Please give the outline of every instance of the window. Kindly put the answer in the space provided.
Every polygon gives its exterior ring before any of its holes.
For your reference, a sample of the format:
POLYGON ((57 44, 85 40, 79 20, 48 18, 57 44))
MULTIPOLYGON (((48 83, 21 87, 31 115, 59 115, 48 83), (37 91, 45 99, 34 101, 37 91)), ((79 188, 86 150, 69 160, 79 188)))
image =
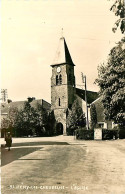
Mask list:
POLYGON ((60 73, 59 78, 59 83, 62 84, 62 75, 60 73))
POLYGON ((101 128, 105 128, 106 130, 107 126, 107 123, 103 122, 98 122, 99 127, 101 128))
POLYGON ((56 75, 56 84, 57 86, 59 82, 58 75, 56 75))
POLYGON ((56 75, 56 85, 62 84, 62 75, 60 74, 61 75, 56 75))
POLYGON ((60 97, 59 99, 59 106, 61 106, 60 97))

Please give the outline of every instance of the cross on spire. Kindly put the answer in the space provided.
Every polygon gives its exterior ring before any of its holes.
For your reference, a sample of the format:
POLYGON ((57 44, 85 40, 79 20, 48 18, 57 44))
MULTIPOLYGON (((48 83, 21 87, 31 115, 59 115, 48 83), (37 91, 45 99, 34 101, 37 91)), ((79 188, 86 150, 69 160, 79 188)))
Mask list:
POLYGON ((61 36, 63 39, 63 35, 64 31, 63 33, 63 27, 61 30, 61 36))

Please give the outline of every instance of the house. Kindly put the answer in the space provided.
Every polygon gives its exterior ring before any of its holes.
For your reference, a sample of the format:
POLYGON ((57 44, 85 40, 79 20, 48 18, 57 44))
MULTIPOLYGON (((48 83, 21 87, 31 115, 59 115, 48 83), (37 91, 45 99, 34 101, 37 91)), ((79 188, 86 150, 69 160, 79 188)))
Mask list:
MULTIPOLYGON (((3 126, 2 120, 4 123, 4 128, 8 128, 8 124, 5 122, 8 122, 3 119, 5 119, 9 116, 9 112, 12 111, 14 111, 14 109, 18 109, 16 110, 20 111, 24 109, 25 103, 28 101, 16 101, 14 102, 10 101, 7 103, 8 102, 4 103, 1 103, 1 123, 3 126)), ((46 101, 42 99, 35 100, 37 99, 34 98, 28 98, 29 104, 30 102, 31 107, 36 108, 37 108, 38 105, 42 105, 42 108, 47 109, 45 110, 49 113, 51 110, 51 104, 46 101)), ((13 116, 14 116, 14 112, 13 112, 13 116)), ((2 125, 1 128, 3 127, 2 125)))
POLYGON ((102 97, 100 95, 100 97, 96 99, 96 100, 92 102, 90 106, 95 105, 95 108, 97 116, 97 123, 99 126, 100 127, 106 129, 112 129, 116 126, 118 126, 111 120, 106 120, 105 117, 104 113, 104 109, 102 101, 102 97))
MULTIPOLYGON (((14 101, 16 102, 2 103, 1 104, 1 122, 3 118, 6 118, 9 113, 9 110, 12 108, 17 108, 18 110, 19 111, 23 109, 26 101, 14 101)), ((51 109, 51 104, 46 101, 42 99, 37 99, 39 100, 33 99, 30 103, 31 107, 36 108, 37 108, 37 107, 38 104, 43 105, 41 106, 49 112, 51 109)))

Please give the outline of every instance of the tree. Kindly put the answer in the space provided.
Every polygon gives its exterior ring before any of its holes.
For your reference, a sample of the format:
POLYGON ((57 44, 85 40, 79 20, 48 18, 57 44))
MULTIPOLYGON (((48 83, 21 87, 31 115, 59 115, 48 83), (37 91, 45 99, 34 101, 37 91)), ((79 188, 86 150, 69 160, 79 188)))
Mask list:
POLYGON ((114 12, 116 16, 120 17, 119 18, 115 23, 114 27, 112 28, 113 32, 117 32, 116 31, 119 26, 122 33, 124 33, 125 31, 125 1, 123 0, 116 0, 110 9, 110 10, 114 12))
POLYGON ((96 125, 97 123, 97 114, 95 104, 91 104, 90 110, 91 120, 91 127, 93 130, 96 125))
POLYGON ((29 102, 25 102, 24 107, 23 109, 19 111, 16 117, 15 128, 16 128, 17 136, 25 136, 32 135, 43 136, 47 134, 48 117, 48 113, 46 109, 43 108, 41 104, 37 104, 37 105, 34 109, 30 104, 31 101, 27 101, 29 102))
POLYGON ((16 117, 18 113, 18 109, 15 107, 11 107, 8 112, 8 113, 7 117, 2 119, 1 122, 1 128, 5 130, 4 132, 5 134, 8 130, 9 131, 14 135, 15 135, 14 126, 15 126, 16 118, 16 117))
POLYGON ((1 128, 6 128, 6 129, 10 127, 14 127, 15 123, 15 119, 17 114, 18 114, 18 109, 15 107, 11 107, 8 112, 8 113, 7 117, 2 119, 1 124, 1 128))
POLYGON ((71 108, 72 109, 68 109, 67 116, 67 127, 70 131, 70 133, 73 133, 74 130, 79 127, 84 127, 86 123, 85 118, 85 114, 79 104, 78 100, 76 99, 73 104, 71 108))
POLYGON ((11 107, 9 110, 8 115, 9 123, 9 127, 14 127, 15 123, 15 119, 18 113, 18 111, 17 107, 11 107))
POLYGON ((9 121, 8 116, 7 118, 3 118, 1 121, 1 129, 7 129, 9 126, 9 121))
POLYGON ((57 133, 55 127, 56 123, 55 114, 54 116, 54 111, 53 110, 49 113, 47 121, 47 135, 49 135, 49 136, 54 134, 57 133))
POLYGON ((31 122, 32 124, 32 112, 33 110, 29 102, 25 102, 24 107, 24 109, 20 110, 17 115, 15 121, 16 119, 15 125, 17 136, 25 136, 32 135, 31 122))
POLYGON ((123 38, 118 44, 118 45, 111 49, 108 60, 106 65, 104 64, 103 64, 99 67, 98 68, 98 79, 96 79, 96 83, 99 85, 100 89, 100 95, 101 93, 103 99, 102 100, 104 107, 104 112, 106 119, 111 119, 116 123, 118 123, 122 125, 125 125, 125 51, 124 46, 125 42, 125 38, 123 38))
POLYGON ((35 131, 35 132, 38 136, 42 136, 46 134, 47 132, 48 117, 48 113, 46 109, 43 108, 41 104, 37 104, 37 106, 34 110, 33 116, 34 120, 33 119, 33 124, 35 131))

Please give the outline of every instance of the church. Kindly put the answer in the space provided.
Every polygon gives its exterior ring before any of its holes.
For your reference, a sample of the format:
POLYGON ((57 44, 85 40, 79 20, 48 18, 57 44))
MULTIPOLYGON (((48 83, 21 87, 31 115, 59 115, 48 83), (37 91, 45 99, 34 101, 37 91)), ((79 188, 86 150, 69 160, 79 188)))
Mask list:
MULTIPOLYGON (((63 135, 67 135, 67 110, 71 108, 76 97, 79 103, 79 104, 85 113, 86 115, 86 109, 85 94, 85 90, 82 90, 78 88, 76 88, 75 76, 74 71, 75 64, 74 64, 69 51, 66 41, 64 37, 61 37, 59 41, 59 45, 56 54, 53 64, 51 65, 52 69, 51 84, 51 108, 54 112, 55 118, 57 123, 56 127, 63 135)), ((87 95, 88 101, 87 100, 88 105, 87 107, 89 113, 89 104, 96 100, 98 96, 97 92, 87 91, 87 95)), ((90 115, 89 118, 90 120, 90 115)))
MULTIPOLYGON (((36 107, 37 104, 41 104, 43 108, 44 108, 48 111, 46 112, 54 111, 54 114, 56 122, 55 127, 57 134, 60 134, 67 135, 67 111, 71 109, 76 99, 77 99, 78 104, 82 109, 86 116, 88 112, 89 123, 91 122, 90 119, 90 104, 95 101, 98 97, 98 96, 97 92, 89 91, 87 91, 87 106, 86 108, 85 94, 85 90, 80 89, 76 87, 76 84, 74 70, 75 64, 74 64, 67 45, 66 41, 64 37, 61 37, 59 41, 59 45, 56 54, 53 64, 51 66, 52 70, 51 83, 51 104, 46 101, 42 99, 36 100, 38 99, 32 98, 32 102, 30 102, 30 103, 32 107, 36 107)), ((6 101, 1 104, 1 121, 9 116, 9 110, 16 107, 19 111, 24 108, 24 105, 25 101, 18 101, 14 102, 10 101, 6 101)))

